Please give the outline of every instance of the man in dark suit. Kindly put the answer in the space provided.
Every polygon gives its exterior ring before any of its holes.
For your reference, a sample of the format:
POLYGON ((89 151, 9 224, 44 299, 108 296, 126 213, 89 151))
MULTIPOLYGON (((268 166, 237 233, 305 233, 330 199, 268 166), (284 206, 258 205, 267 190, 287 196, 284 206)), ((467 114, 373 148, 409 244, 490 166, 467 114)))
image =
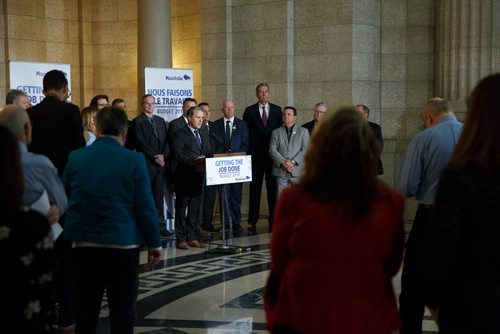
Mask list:
POLYGON ((302 127, 306 128, 309 132, 310 136, 315 127, 320 120, 322 116, 326 113, 327 109, 327 105, 323 102, 319 102, 315 105, 314 109, 313 120, 302 125, 302 127))
POLYGON ((69 154, 71 151, 85 146, 85 142, 79 108, 71 103, 65 103, 69 95, 68 82, 64 72, 57 70, 53 70, 46 73, 43 80, 44 93, 45 97, 40 103, 33 107, 27 109, 31 121, 33 126, 32 135, 32 142, 29 147, 30 152, 47 156, 53 163, 61 177, 67 163, 69 154))
POLYGON ((188 122, 187 115, 188 108, 189 109, 197 105, 197 101, 195 99, 191 98, 186 98, 183 102, 182 113, 179 117, 173 120, 169 123, 169 139, 172 145, 173 141, 173 137, 177 130, 184 127, 188 122))
MULTIPOLYGON (((183 100, 182 113, 178 118, 173 119, 169 124, 168 129, 168 139, 170 146, 170 151, 173 151, 173 147, 174 137, 175 133, 181 128, 182 128, 188 123, 187 114, 187 110, 192 107, 196 106, 197 104, 196 100, 192 98, 187 98, 183 100)), ((175 192, 175 186, 173 180, 175 174, 176 164, 175 159, 170 159, 169 164, 169 170, 170 180, 167 180, 167 185, 170 192, 173 193, 175 192)))
MULTIPOLYGON (((69 96, 68 82, 64 73, 59 70, 51 70, 44 75, 43 82, 43 93, 45 97, 40 103, 33 107, 27 109, 32 125, 32 141, 28 148, 31 152, 47 156, 57 169, 58 175, 62 176, 68 161, 69 153, 74 150, 85 146, 82 123, 78 106, 65 102, 69 96)), ((72 247, 71 242, 66 240, 62 236, 57 239, 55 248, 58 262, 57 270, 55 274, 57 283, 57 297, 59 304, 59 316, 58 323, 61 330, 71 328, 75 322, 74 309, 74 294, 73 290, 74 281, 72 247)), ((64 219, 60 219, 60 223, 64 224, 64 219)))
MULTIPOLYGON (((242 120, 235 117, 234 103, 230 98, 223 101, 221 110, 224 116, 225 117, 221 118, 214 122, 213 128, 220 138, 224 138, 224 152, 246 152, 248 148, 248 131, 247 124, 242 120)), ((241 211, 242 189, 242 183, 233 183, 224 186, 228 200, 229 206, 228 210, 233 224, 233 234, 238 235, 241 231, 241 211)))
MULTIPOLYGON (((380 156, 381 152, 383 148, 383 140, 382 133, 380 125, 377 124, 372 122, 368 122, 379 143, 379 153, 378 151, 379 158, 377 163, 377 167, 378 175, 382 175, 384 174, 382 162, 380 156)), ((366 120, 368 120, 369 115, 370 111, 368 107, 366 105, 358 104, 357 106, 356 104, 356 109, 365 116, 366 120)))
MULTIPOLYGON (((215 203, 217 192, 217 186, 208 186, 204 184, 203 195, 203 214, 201 228, 206 231, 213 232, 217 232, 220 230, 213 226, 213 216, 215 203)), ((214 130, 214 122, 210 121, 211 116, 210 105, 206 102, 201 102, 198 106, 202 109, 204 114, 203 119, 203 125, 200 131, 206 131, 209 137, 210 149, 212 153, 220 153, 224 152, 224 148, 222 138, 214 130)), ((204 234, 203 230, 200 234, 204 234)))
POLYGON ((249 139, 248 154, 252 155, 252 181, 250 185, 248 224, 248 230, 250 234, 256 234, 256 224, 259 219, 260 211, 260 202, 262 187, 262 183, 265 175, 267 194, 267 198, 269 214, 268 220, 269 224, 269 231, 271 231, 276 199, 276 193, 275 189, 276 183, 275 178, 272 174, 272 168, 273 162, 269 154, 269 147, 272 131, 282 126, 282 116, 281 107, 268 102, 269 94, 269 85, 265 83, 259 83, 256 88, 256 94, 258 102, 246 108, 242 118, 246 122, 249 132, 249 139))
POLYGON ((188 124, 176 131, 173 141, 173 156, 177 165, 174 178, 176 191, 175 220, 176 247, 180 249, 188 249, 189 247, 200 248, 206 247, 206 244, 198 240, 197 235, 201 222, 202 194, 205 175, 204 165, 206 156, 211 153, 210 150, 208 133, 200 130, 203 124, 203 111, 197 105, 187 110, 188 124))
POLYGON ((136 141, 136 150, 143 153, 146 159, 148 170, 151 180, 153 195, 159 215, 160 232, 162 236, 167 237, 173 235, 165 228, 164 205, 164 196, 166 180, 166 162, 169 155, 169 147, 167 137, 167 128, 164 119, 153 114, 155 105, 154 97, 148 94, 143 96, 142 101, 142 106, 143 112, 133 120, 133 128, 136 141))

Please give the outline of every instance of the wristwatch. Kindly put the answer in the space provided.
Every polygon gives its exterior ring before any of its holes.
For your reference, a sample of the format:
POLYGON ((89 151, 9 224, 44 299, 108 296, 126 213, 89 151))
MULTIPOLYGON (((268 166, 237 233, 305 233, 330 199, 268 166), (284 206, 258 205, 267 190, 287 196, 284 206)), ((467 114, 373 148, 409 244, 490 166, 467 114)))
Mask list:
POLYGON ((293 165, 297 165, 296 161, 295 160, 291 160, 291 161, 293 165))

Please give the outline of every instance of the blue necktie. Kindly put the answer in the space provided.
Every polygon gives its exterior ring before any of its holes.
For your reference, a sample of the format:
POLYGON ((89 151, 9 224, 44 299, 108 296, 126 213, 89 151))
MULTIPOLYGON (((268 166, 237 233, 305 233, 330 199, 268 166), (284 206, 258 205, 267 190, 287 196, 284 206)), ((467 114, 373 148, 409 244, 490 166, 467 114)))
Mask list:
POLYGON ((201 150, 202 146, 202 143, 201 138, 199 132, 199 130, 195 129, 197 130, 194 130, 195 135, 199 149, 201 150))

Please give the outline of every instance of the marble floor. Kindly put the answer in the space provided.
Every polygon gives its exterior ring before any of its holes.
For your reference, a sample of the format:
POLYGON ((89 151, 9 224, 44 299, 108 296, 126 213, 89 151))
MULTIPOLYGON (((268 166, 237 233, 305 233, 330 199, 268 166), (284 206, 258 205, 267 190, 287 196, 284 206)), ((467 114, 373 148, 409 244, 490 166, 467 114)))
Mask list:
MULTIPOLYGON (((263 290, 270 266, 269 244, 271 235, 267 231, 267 222, 261 221, 258 225, 258 234, 249 236, 244 231, 241 237, 226 241, 227 245, 234 246, 240 253, 228 253, 226 249, 217 248, 217 244, 221 245, 220 234, 215 236, 209 251, 202 249, 177 250, 173 240, 163 240, 164 253, 163 260, 154 267, 147 263, 147 252, 141 252, 140 283, 137 307, 137 317, 135 333, 150 334, 185 333, 202 334, 267 333, 263 305, 263 290)), ((98 334, 108 333, 108 309, 105 299, 102 306, 101 319, 98 334)), ((424 323, 424 333, 438 333, 437 328, 427 311, 424 323)), ((394 279, 395 290, 399 295, 400 285, 400 272, 394 279)))

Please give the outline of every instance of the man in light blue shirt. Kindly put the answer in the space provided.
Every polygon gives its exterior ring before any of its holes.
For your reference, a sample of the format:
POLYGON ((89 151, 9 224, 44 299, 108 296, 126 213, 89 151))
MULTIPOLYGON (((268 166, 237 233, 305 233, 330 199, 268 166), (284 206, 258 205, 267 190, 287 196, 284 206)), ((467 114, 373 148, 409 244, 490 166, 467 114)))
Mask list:
POLYGON ((412 228, 407 242, 401 283, 402 289, 400 296, 400 314, 403 325, 400 334, 415 333, 422 334, 422 323, 425 306, 423 297, 422 284, 419 278, 419 268, 421 264, 419 256, 419 249, 422 245, 429 220, 437 186, 442 168, 450 159, 454 148, 462 130, 463 124, 456 120, 451 104, 446 100, 441 98, 433 98, 426 103, 424 110, 425 130, 416 135, 410 143, 401 160, 396 179, 396 183, 400 190, 408 197, 415 197, 418 204, 418 207, 412 228))
POLYGON ((0 123, 7 127, 14 134, 18 141, 20 150, 24 179, 24 186, 23 203, 28 206, 32 206, 35 202, 39 201, 46 191, 50 208, 48 212, 43 212, 51 223, 57 222, 59 218, 67 210, 67 199, 62 182, 58 175, 56 168, 46 156, 32 153, 27 151, 27 146, 31 141, 31 125, 28 114, 23 108, 11 105, 4 108, 0 114, 0 123))

